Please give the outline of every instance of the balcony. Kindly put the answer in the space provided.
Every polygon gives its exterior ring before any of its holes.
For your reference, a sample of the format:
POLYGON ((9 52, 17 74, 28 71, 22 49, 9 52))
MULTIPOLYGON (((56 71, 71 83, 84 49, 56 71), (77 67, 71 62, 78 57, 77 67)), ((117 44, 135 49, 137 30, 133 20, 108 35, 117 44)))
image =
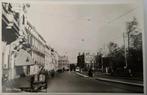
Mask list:
POLYGON ((5 28, 9 29, 13 29, 17 32, 19 32, 19 21, 18 23, 16 16, 15 18, 16 13, 12 12, 9 12, 4 9, 3 8, 2 14, 2 18, 7 25, 7 27, 5 28))

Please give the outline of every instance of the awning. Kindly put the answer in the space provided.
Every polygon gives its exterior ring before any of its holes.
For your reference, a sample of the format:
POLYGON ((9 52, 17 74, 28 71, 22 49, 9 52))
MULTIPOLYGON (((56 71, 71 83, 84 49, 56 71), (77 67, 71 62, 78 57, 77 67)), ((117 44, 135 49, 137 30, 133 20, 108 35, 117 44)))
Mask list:
POLYGON ((15 59, 15 66, 21 66, 34 65, 34 63, 32 58, 30 54, 26 51, 22 49, 17 53, 17 55, 15 59))

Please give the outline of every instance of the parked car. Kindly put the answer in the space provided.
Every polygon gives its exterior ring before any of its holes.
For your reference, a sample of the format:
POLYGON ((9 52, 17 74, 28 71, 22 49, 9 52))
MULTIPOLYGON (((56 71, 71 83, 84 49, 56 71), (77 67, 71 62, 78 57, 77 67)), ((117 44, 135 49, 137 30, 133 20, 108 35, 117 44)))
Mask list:
POLYGON ((33 90, 34 91, 38 91, 42 89, 47 89, 47 85, 48 73, 45 71, 41 71, 40 73, 33 76, 31 80, 31 87, 33 90))
POLYGON ((80 70, 80 68, 78 67, 76 67, 76 71, 79 72, 80 70))

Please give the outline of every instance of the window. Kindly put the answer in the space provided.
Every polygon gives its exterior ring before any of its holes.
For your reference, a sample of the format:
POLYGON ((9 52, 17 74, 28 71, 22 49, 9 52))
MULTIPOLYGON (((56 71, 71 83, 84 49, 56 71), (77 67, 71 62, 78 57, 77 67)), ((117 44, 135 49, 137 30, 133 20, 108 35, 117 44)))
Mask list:
POLYGON ((25 22, 25 16, 23 14, 23 19, 22 23, 24 26, 25 22))
POLYGON ((30 36, 30 43, 32 46, 32 36, 30 36))

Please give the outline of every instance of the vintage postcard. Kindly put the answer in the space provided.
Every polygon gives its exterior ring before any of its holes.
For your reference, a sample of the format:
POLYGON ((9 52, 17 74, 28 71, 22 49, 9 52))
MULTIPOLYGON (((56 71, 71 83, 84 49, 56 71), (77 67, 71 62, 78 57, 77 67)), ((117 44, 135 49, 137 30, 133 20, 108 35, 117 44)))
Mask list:
POLYGON ((45 1, 37 0, 39 1, 30 0, 23 2, 16 2, 9 0, 4 0, 0 2, 1 10, 1 51, 2 49, 1 56, 1 92, 4 93, 82 93, 105 93, 144 94, 145 80, 144 75, 144 48, 143 50, 144 34, 143 0, 109 0, 105 1, 98 0, 95 2, 85 1, 79 2, 77 1, 72 3, 68 1, 61 2, 49 1, 45 1))

